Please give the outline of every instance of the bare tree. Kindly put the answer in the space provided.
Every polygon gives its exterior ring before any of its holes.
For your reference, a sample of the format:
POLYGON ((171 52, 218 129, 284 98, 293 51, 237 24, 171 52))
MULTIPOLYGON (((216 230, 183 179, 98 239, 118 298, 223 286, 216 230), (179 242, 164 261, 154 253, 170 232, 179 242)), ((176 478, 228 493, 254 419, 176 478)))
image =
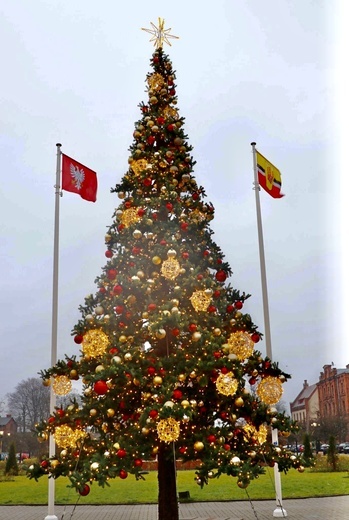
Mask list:
POLYGON ((49 407, 50 393, 49 389, 43 385, 41 379, 37 378, 29 378, 17 384, 14 392, 7 395, 9 409, 11 413, 16 419, 20 431, 24 432, 32 430, 37 422, 44 420, 49 414, 49 407))

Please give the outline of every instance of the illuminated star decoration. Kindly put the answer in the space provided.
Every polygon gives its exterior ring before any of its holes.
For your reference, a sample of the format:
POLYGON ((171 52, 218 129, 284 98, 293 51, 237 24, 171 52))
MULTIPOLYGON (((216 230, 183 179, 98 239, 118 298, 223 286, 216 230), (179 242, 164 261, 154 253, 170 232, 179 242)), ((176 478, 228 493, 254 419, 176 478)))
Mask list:
POLYGON ((151 22, 152 29, 147 29, 143 28, 141 29, 153 35, 149 41, 154 42, 154 46, 158 49, 163 47, 164 42, 171 46, 169 39, 179 39, 179 37, 169 34, 172 28, 164 29, 165 20, 161 18, 158 18, 158 28, 151 22))

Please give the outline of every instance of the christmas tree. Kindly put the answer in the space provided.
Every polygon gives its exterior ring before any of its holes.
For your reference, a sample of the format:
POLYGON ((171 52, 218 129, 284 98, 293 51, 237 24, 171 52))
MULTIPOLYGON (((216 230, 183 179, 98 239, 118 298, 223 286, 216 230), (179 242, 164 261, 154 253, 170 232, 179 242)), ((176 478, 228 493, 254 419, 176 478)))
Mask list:
POLYGON ((64 395, 71 390, 71 380, 81 379, 83 383, 82 402, 71 401, 64 407, 57 407, 52 415, 36 427, 39 439, 44 440, 53 433, 57 447, 56 455, 30 467, 28 475, 33 479, 48 473, 55 478, 65 474, 81 495, 87 494, 93 481, 103 486, 113 477, 124 479, 130 474, 141 479, 144 460, 156 460, 158 465, 159 499, 159 520, 177 520, 176 464, 180 461, 196 461, 196 481, 201 486, 223 473, 236 477, 237 484, 243 488, 264 471, 265 466, 277 464, 281 472, 300 465, 300 459, 270 442, 270 428, 276 428, 285 435, 294 427, 289 418, 274 407, 282 395, 282 385, 290 376, 255 348, 262 336, 250 315, 243 311, 244 302, 249 296, 232 287, 228 281, 232 270, 214 239, 210 224, 214 216, 213 204, 206 202, 204 188, 198 185, 193 174, 194 162, 177 104, 175 73, 162 45, 171 35, 161 27, 154 30, 155 50, 151 59, 151 69, 146 78, 148 101, 140 104, 140 118, 135 124, 127 172, 112 192, 118 195, 119 202, 106 236, 106 263, 96 280, 97 290, 80 308, 81 318, 73 330, 74 340, 80 350, 79 356, 67 357, 41 373, 44 384, 52 384, 56 395, 64 395))

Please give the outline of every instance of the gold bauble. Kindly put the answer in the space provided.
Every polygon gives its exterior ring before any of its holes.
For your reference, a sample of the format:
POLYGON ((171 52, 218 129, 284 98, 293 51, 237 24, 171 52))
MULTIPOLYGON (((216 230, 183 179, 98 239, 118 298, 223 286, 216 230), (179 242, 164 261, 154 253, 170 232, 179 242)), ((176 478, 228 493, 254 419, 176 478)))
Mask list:
POLYGON ((249 357, 253 353, 254 347, 254 343, 248 334, 244 332, 239 331, 231 334, 228 339, 228 343, 230 347, 230 353, 235 354, 239 360, 243 360, 249 357))
POLYGON ((174 258, 170 257, 162 263, 161 269, 161 273, 164 278, 171 280, 173 280, 179 275, 181 270, 179 262, 174 258))
POLYGON ((125 343, 127 341, 127 337, 125 335, 121 335, 119 338, 119 342, 121 343, 125 343))
POLYGON ((238 387, 238 380, 233 377, 235 375, 231 372, 227 372, 226 374, 220 374, 217 379, 216 382, 216 387, 218 391, 218 392, 226 396, 234 395, 235 394, 238 387))
POLYGON ((156 338, 161 339, 165 338, 166 336, 166 330, 164 329, 158 329, 160 330, 156 331, 155 336, 156 334, 156 338))
POLYGON ((162 384, 163 380, 162 377, 158 376, 156 376, 153 378, 153 382, 154 386, 158 386, 162 384))
POLYGON ((150 429, 146 427, 143 427, 141 431, 143 435, 148 435, 150 431, 150 429))
POLYGON ((152 258, 152 262, 154 265, 158 265, 161 264, 161 260, 162 261, 160 257, 159 256, 155 256, 152 258))
POLYGON ((220 328, 216 328, 213 330, 213 334, 216 336, 220 336, 221 334, 221 330, 220 328))
POLYGON ((112 417, 115 415, 115 410, 111 408, 110 407, 107 411, 107 416, 111 418, 112 417))
POLYGON ((101 365, 97 365, 95 369, 95 373, 99 373, 103 371, 105 368, 104 366, 100 364, 101 365))
POLYGON ((133 231, 133 237, 136 239, 140 239, 142 236, 142 232, 139 230, 137 229, 133 231))
POLYGON ((195 451, 202 451, 204 448, 204 443, 200 441, 196 441, 194 444, 194 447, 195 451))
POLYGON ((181 406, 184 408, 186 408, 190 406, 190 404, 188 400, 184 399, 183 401, 182 399, 181 406))
POLYGON ((130 207, 132 208, 125 209, 122 214, 120 219, 122 223, 126 228, 140 221, 142 219, 141 218, 138 214, 138 209, 134 207, 130 207))
POLYGON ((69 426, 65 424, 56 427, 54 434, 55 441, 58 446, 63 448, 70 447, 75 447, 78 441, 85 437, 87 435, 84 431, 80 430, 74 430, 69 426))
POLYGON ((207 309, 211 301, 211 296, 206 294, 206 292, 202 290, 199 290, 194 292, 190 298, 191 303, 194 308, 197 312, 202 311, 207 311, 207 309))
POLYGON ((63 375, 59 375, 61 376, 56 376, 53 381, 53 386, 52 384, 53 392, 57 395, 66 395, 70 392, 72 388, 72 384, 70 379, 67 376, 63 375))
POLYGON ((98 412, 97 411, 96 409, 92 408, 91 410, 90 408, 89 415, 92 417, 96 416, 98 412))
POLYGON ((109 345, 109 339, 107 335, 100 329, 91 329, 84 334, 83 337, 82 347, 82 351, 85 356, 97 357, 105 353, 109 345))
POLYGON ((52 460, 50 461, 50 465, 52 468, 56 468, 60 463, 57 459, 52 460))
POLYGON ((268 377, 263 378, 259 384, 256 392, 260 399, 265 403, 270 405, 278 403, 283 393, 282 383, 279 378, 271 376, 266 376, 268 377))
POLYGON ((302 466, 300 466, 296 469, 298 469, 298 472, 303 473, 305 470, 306 469, 302 466))
POLYGON ((178 379, 180 382, 184 382, 186 379, 186 375, 184 374, 180 374, 178 375, 178 379))
POLYGON ((128 353, 125 353, 124 357, 125 361, 131 361, 132 359, 132 354, 130 352, 126 352, 128 353))
POLYGON ((249 483, 248 481, 238 481, 237 484, 239 488, 244 489, 248 487, 249 483))
POLYGON ((201 334, 200 332, 196 331, 192 334, 192 341, 196 342, 200 340, 202 335, 201 334))
POLYGON ((236 407, 242 407, 244 405, 244 401, 241 397, 237 397, 234 402, 236 407))
POLYGON ((179 437, 180 431, 180 426, 179 422, 174 419, 170 417, 171 418, 160 420, 157 426, 157 430, 158 434, 160 440, 166 442, 172 442, 176 441, 179 437))

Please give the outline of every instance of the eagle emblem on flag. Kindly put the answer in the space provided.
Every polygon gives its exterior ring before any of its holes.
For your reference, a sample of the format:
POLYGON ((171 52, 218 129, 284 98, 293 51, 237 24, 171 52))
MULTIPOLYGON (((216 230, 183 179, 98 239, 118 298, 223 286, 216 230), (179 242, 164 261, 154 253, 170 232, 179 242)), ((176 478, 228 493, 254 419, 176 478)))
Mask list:
POLYGON ((74 183, 77 189, 80 190, 84 181, 85 177, 85 174, 83 169, 82 169, 72 163, 70 165, 70 173, 72 177, 74 183))

